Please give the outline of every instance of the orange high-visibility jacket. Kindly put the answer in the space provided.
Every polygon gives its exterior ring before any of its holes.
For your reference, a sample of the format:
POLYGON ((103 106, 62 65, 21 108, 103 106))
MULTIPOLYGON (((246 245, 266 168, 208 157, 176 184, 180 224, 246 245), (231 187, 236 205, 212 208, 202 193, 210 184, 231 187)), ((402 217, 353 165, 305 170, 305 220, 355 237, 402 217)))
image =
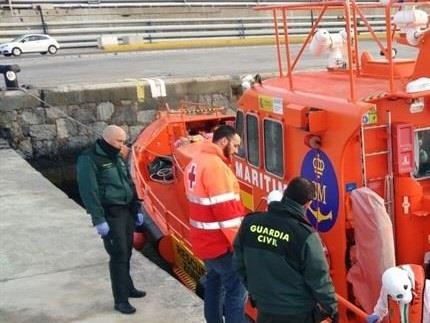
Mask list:
POLYGON ((189 202, 190 230, 190 239, 193 250, 196 256, 202 259, 212 259, 225 253, 232 250, 230 239, 225 233, 229 229, 234 228, 238 228, 244 215, 244 209, 240 199, 240 191, 238 182, 234 174, 228 165, 228 160, 224 155, 220 147, 210 142, 204 142, 199 152, 186 167, 184 175, 184 182, 187 198, 189 202))

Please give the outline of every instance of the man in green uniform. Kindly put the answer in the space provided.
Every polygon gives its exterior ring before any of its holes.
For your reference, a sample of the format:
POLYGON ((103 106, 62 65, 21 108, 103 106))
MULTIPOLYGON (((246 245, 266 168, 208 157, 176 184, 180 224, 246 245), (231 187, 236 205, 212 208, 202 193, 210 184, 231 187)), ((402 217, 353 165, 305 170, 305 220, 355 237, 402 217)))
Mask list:
POLYGON ((258 310, 257 323, 309 323, 320 322, 324 316, 331 317, 333 322, 338 322, 337 302, 320 238, 305 218, 305 211, 310 204, 315 192, 313 184, 305 178, 297 177, 291 180, 283 194, 282 200, 270 203, 268 212, 252 214, 244 218, 234 244, 234 262, 235 268, 243 280, 249 292, 251 298, 258 310))
POLYGON ((128 301, 128 297, 137 298, 144 297, 146 293, 135 288, 130 275, 130 260, 132 252, 132 243, 135 224, 139 225, 143 223, 143 217, 137 215, 137 211, 133 184, 127 167, 121 155, 125 150, 126 134, 123 129, 117 126, 112 125, 105 128, 102 139, 97 140, 95 144, 81 154, 78 160, 77 169, 77 177, 81 199, 91 217, 98 234, 102 237, 105 248, 110 257, 109 267, 113 294, 115 304, 114 309, 125 314, 133 314, 136 310, 128 301))

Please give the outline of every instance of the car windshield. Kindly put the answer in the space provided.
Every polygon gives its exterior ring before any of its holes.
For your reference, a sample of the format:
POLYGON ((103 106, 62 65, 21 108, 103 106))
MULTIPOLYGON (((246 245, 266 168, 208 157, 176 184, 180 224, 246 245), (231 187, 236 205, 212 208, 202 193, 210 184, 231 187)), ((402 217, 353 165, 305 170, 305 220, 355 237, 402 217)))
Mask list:
POLYGON ((9 42, 18 42, 24 38, 25 37, 27 36, 21 36, 23 35, 20 36, 16 38, 9 42))
POLYGON ((415 148, 415 160, 416 166, 415 170, 414 175, 417 178, 430 177, 430 128, 426 129, 415 131, 415 140, 414 144, 415 148))

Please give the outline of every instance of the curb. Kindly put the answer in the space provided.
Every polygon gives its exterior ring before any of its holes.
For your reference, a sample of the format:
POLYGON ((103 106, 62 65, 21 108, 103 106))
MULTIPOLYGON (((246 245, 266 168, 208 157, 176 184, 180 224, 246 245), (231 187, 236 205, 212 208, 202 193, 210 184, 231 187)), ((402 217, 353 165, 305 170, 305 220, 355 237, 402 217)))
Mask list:
MULTIPOLYGON (((150 42, 152 43, 144 42, 138 42, 130 44, 116 45, 104 45, 101 49, 105 52, 117 52, 140 51, 160 50, 169 49, 199 48, 210 47, 229 47, 275 45, 275 36, 270 36, 268 37, 254 37, 238 39, 196 39, 186 40, 168 41, 150 42)), ((303 43, 307 36, 305 35, 292 35, 288 37, 291 44, 296 44, 303 43)), ((368 40, 372 39, 372 35, 369 33, 358 35, 359 40, 368 40)), ((283 44, 285 43, 283 36, 280 36, 280 43, 283 44)), ((386 33, 375 33, 379 38, 386 33)))

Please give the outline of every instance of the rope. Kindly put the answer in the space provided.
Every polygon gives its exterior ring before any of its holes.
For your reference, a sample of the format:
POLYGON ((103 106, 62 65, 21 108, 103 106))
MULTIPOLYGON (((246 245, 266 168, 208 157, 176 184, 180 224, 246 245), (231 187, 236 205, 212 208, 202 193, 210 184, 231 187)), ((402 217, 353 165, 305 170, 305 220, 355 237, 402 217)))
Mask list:
POLYGON ((172 167, 165 167, 167 168, 163 168, 152 174, 150 174, 150 179, 155 182, 157 182, 163 184, 170 184, 174 182, 173 175, 172 167))

